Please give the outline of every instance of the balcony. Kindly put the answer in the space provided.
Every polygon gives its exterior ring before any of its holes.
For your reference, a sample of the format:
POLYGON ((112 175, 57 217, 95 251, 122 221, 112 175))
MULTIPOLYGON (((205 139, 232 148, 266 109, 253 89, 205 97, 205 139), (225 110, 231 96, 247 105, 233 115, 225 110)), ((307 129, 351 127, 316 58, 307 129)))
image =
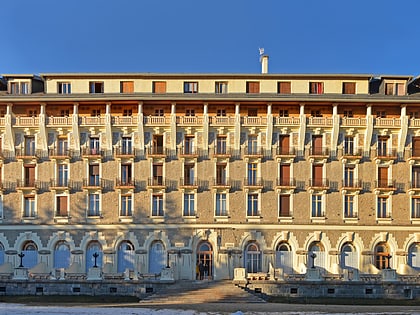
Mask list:
POLYGON ((409 155, 408 159, 411 160, 420 160, 420 149, 416 148, 413 148, 413 149, 409 151, 409 155))
POLYGON ((350 127, 366 127, 367 123, 367 122, 366 118, 359 118, 347 117, 343 117, 341 120, 341 126, 350 127))
POLYGON ((124 179, 120 178, 116 178, 115 185, 115 187, 121 189, 121 188, 126 189, 134 189, 135 187, 135 180, 132 178, 126 178, 124 179))
POLYGON ((161 126, 170 125, 171 121, 171 117, 169 116, 144 116, 144 125, 151 126, 161 126))
POLYGON ((199 156, 198 149, 198 148, 190 146, 181 146, 183 147, 179 148, 179 156, 182 157, 192 158, 196 158, 199 156))
POLYGON ((92 158, 99 158, 103 156, 104 152, 98 148, 93 148, 86 147, 82 148, 82 155, 83 157, 92 158))
POLYGON ((22 116, 16 116, 16 117, 12 119, 12 126, 19 127, 38 127, 39 125, 39 117, 35 116, 28 117, 22 116))
POLYGON ((177 116, 176 119, 177 124, 182 126, 202 126, 204 122, 204 120, 202 116, 177 116))
POLYGON ((275 117, 274 124, 277 126, 299 126, 300 124, 300 118, 298 117, 275 117))
POLYGON ((243 126, 266 126, 267 124, 267 117, 265 116, 243 116, 241 120, 243 126))
POLYGON ((235 124, 235 116, 210 116, 209 119, 210 125, 215 126, 234 126, 235 124))
POLYGON ((167 156, 166 151, 166 149, 162 146, 153 146, 147 148, 147 157, 160 158, 164 158, 167 156))
POLYGON ((359 159, 359 161, 362 157, 362 149, 360 148, 356 148, 358 149, 352 149, 354 150, 348 149, 344 149, 342 150, 342 154, 341 158, 344 159, 351 159, 349 160, 355 159, 359 159))
POLYGON ((223 178, 213 178, 212 181, 212 187, 216 189, 230 189, 231 187, 231 183, 229 178, 225 178, 221 177, 223 178))
POLYGON ((17 182, 17 186, 16 184, 17 189, 23 190, 24 189, 30 189, 35 190, 39 189, 40 183, 39 181, 34 179, 26 178, 27 179, 19 180, 18 178, 17 182))
POLYGON ((296 183, 295 178, 277 178, 276 181, 276 188, 294 188, 296 187, 296 183))
POLYGON ((276 151, 275 154, 277 158, 286 157, 295 157, 296 155, 296 150, 294 147, 290 148, 291 147, 284 148, 286 147, 282 147, 278 146, 280 147, 276 147, 276 151))
POLYGON ((413 181, 409 182, 408 186, 409 186, 408 190, 411 191, 415 191, 419 192, 420 190, 420 181, 413 181))
POLYGON ((63 189, 67 189, 70 188, 70 183, 68 179, 51 179, 50 182, 50 189, 57 190, 63 189))
POLYGON ((342 180, 341 186, 341 190, 347 190, 354 191, 361 190, 362 188, 362 181, 358 179, 352 179, 354 180, 348 179, 346 180, 342 180))
POLYGON ((329 156, 329 148, 327 147, 313 147, 310 149, 309 156, 311 158, 328 158, 329 156))
POLYGON ((220 147, 216 146, 214 148, 213 157, 224 158, 230 158, 232 155, 231 148, 224 147, 220 147))
POLYGON ((71 126, 72 124, 72 117, 70 116, 63 117, 59 116, 57 117, 49 116, 47 119, 47 126, 53 127, 66 126, 71 126))
POLYGON ((377 149, 375 159, 386 160, 396 160, 398 156, 397 155, 397 150, 395 149, 389 149, 385 150, 381 149, 377 149))
POLYGON ((400 128, 401 126, 401 119, 399 118, 375 118, 375 127, 395 128, 400 128))
POLYGON ((136 126, 138 122, 137 116, 112 116, 111 122, 112 120, 112 125, 117 126, 136 126))
POLYGON ((15 150, 15 154, 16 158, 21 159, 32 159, 37 157, 37 150, 35 150, 35 148, 28 147, 26 148, 18 148, 15 150))
POLYGON ((259 177, 255 178, 244 178, 244 180, 243 182, 244 188, 253 189, 261 189, 264 187, 263 184, 263 179, 259 177))
POLYGON ((70 158, 70 152, 68 149, 64 149, 50 148, 49 151, 49 157, 53 159, 65 159, 70 158))
POLYGON ((105 183, 104 179, 97 177, 92 176, 89 178, 85 178, 83 179, 83 183, 82 185, 83 189, 102 189, 105 187, 105 183))
POLYGON ((389 192, 396 191, 396 184, 395 180, 391 180, 386 179, 382 180, 375 180, 374 183, 374 188, 376 191, 389 192))
POLYGON ((326 178, 318 178, 312 179, 311 177, 308 182, 308 188, 310 189, 321 190, 325 190, 330 188, 329 185, 329 180, 326 178))
POLYGON ((333 124, 333 118, 331 117, 312 117, 312 116, 308 118, 307 123, 308 121, 308 126, 318 127, 327 126, 332 126, 333 124))
POLYGON ((262 158, 263 156, 263 152, 262 147, 256 146, 246 146, 244 149, 244 157, 247 158, 262 158))
POLYGON ((193 189, 197 189, 199 185, 198 186, 198 182, 197 178, 180 178, 180 188, 186 188, 193 189))
POLYGON ((166 179, 162 176, 156 176, 148 178, 147 187, 149 189, 162 189, 166 188, 166 179))
POLYGON ((97 116, 80 116, 79 119, 79 124, 83 126, 103 126, 106 124, 105 117, 97 116))
POLYGON ((118 158, 134 158, 135 156, 135 152, 134 148, 130 147, 117 147, 115 148, 114 149, 114 156, 118 158))

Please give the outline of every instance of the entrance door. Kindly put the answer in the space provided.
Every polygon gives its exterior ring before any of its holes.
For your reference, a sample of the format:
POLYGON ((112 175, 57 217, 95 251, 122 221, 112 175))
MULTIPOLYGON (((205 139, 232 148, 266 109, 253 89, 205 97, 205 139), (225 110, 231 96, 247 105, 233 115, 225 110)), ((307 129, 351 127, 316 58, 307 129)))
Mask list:
POLYGON ((199 279, 213 279, 213 253, 211 244, 208 242, 203 242, 199 244, 197 252, 197 262, 199 274, 198 275, 199 279))

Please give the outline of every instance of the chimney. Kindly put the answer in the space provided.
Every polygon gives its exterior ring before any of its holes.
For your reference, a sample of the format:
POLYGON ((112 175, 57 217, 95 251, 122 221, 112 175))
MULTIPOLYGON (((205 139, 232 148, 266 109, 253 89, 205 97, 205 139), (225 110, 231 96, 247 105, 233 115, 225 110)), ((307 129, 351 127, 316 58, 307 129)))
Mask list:
POLYGON ((268 72, 268 62, 269 56, 267 55, 262 55, 261 58, 261 73, 263 74, 267 74, 268 72))

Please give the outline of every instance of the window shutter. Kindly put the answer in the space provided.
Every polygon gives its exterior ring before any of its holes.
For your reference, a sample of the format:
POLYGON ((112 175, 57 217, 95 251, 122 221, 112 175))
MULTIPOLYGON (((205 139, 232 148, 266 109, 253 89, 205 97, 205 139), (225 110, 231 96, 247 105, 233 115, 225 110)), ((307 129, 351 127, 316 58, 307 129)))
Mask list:
POLYGON ((291 92, 291 82, 279 82, 278 85, 278 93, 281 94, 290 94, 291 92))
POLYGON ((57 199, 57 209, 58 215, 63 216, 67 216, 67 196, 58 196, 57 199))
POLYGON ((158 82, 160 81, 152 83, 154 84, 153 89, 153 93, 166 93, 166 82, 158 82))
POLYGON ((290 215, 290 196, 288 195, 280 195, 280 211, 279 216, 281 217, 285 217, 290 215))

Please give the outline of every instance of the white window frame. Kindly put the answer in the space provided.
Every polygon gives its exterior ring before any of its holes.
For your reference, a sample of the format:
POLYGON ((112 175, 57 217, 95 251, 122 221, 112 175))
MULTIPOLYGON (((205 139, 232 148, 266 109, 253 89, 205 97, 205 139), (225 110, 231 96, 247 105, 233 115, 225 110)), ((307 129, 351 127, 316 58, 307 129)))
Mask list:
POLYGON ((58 193, 60 194, 55 194, 54 201, 54 217, 62 218, 66 218, 70 217, 70 195, 66 193, 58 193), (67 197, 67 215, 66 217, 60 216, 57 215, 57 197, 67 197))
POLYGON ((182 216, 185 217, 196 217, 197 215, 197 196, 196 192, 188 191, 184 191, 182 195, 182 216), (192 215, 191 213, 191 209, 189 209, 188 214, 187 216, 185 213, 185 206, 186 208, 185 199, 186 195, 192 195, 193 197, 193 205, 194 207, 192 215))
POLYGON ((410 196, 410 216, 411 220, 419 220, 420 222, 420 196, 410 196), (413 205, 415 199, 417 203, 418 201, 418 211, 414 211, 418 213, 418 216, 413 216, 413 205))
POLYGON ((214 195, 214 216, 217 217, 224 217, 222 218, 228 217, 229 213, 229 193, 225 191, 216 191, 214 195), (217 200, 217 196, 218 194, 226 196, 225 197, 225 214, 218 214, 217 211, 217 204, 218 206, 217 200))
POLYGON ((0 220, 4 218, 4 205, 3 194, 0 194, 0 220))
POLYGON ((35 194, 30 194, 26 195, 22 195, 22 218, 25 219, 33 219, 37 217, 37 195, 35 194), (34 197, 30 199, 32 199, 33 199, 33 211, 32 216, 25 216, 26 208, 26 199, 29 199, 28 197, 34 197))
MULTIPOLYGON (((261 192, 249 191, 246 194, 246 217, 249 218, 260 218, 261 216, 261 192), (250 195, 257 195, 257 210, 255 215, 249 215, 249 199, 250 195)), ((252 212, 254 212, 253 210, 252 212)))
POLYGON ((150 210, 151 208, 150 214, 152 218, 161 218, 165 216, 166 195, 166 194, 162 192, 155 192, 151 194, 150 198, 150 206, 151 204, 150 210), (162 196, 162 215, 154 215, 153 213, 154 211, 153 206, 154 196, 155 196, 158 195, 162 196))
MULTIPOLYGON (((86 217, 91 218, 96 218, 101 217, 102 213, 102 205, 101 200, 102 202, 101 194, 96 192, 89 192, 87 195, 87 202, 86 217), (90 196, 98 196, 98 207, 97 211, 95 211, 94 215, 90 215, 91 210, 93 210, 94 209, 90 209, 90 196)), ((95 203, 96 205, 96 200, 95 203)))
POLYGON ((353 219, 357 219, 358 217, 358 195, 356 194, 343 194, 342 201, 343 207, 342 205, 343 212, 343 216, 344 220, 353 219), (353 206, 352 213, 353 211, 353 216, 346 216, 346 197, 348 196, 352 196, 353 198, 353 206))
MULTIPOLYGON (((386 220, 391 218, 392 216, 392 196, 390 195, 379 195, 377 196, 376 197, 376 216, 377 220, 386 220), (386 217, 378 216, 379 212, 379 208, 378 207, 379 203, 379 199, 386 199, 386 202, 381 204, 384 204, 386 207, 386 217)), ((382 208, 381 211, 382 213, 382 208)))
POLYGON ((121 193, 119 197, 119 217, 132 217, 133 215, 133 211, 134 207, 133 205, 134 197, 133 193, 121 193), (126 209, 125 212, 130 214, 123 215, 122 211, 123 209, 123 198, 124 198, 127 197, 131 198, 131 206, 129 210, 126 209))
POLYGON ((311 218, 325 218, 325 194, 313 193, 310 196, 310 214, 311 218), (316 212, 315 214, 319 212, 317 211, 320 211, 320 215, 314 216, 314 210, 313 205, 314 201, 314 197, 318 198, 316 199, 320 198, 320 200, 318 200, 315 201, 318 205, 319 201, 321 203, 320 208, 316 207, 316 212))
POLYGON ((60 94, 71 94, 71 82, 58 82, 57 85, 57 93, 60 94))

